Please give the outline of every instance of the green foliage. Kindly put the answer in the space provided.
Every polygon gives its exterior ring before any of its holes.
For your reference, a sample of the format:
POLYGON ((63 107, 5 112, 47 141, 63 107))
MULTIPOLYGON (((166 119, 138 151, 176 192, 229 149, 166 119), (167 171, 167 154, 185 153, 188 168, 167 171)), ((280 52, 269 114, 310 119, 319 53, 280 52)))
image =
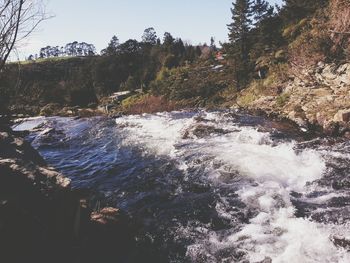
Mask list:
POLYGON ((295 39, 297 36, 301 34, 304 29, 308 26, 309 22, 307 18, 303 18, 305 19, 301 19, 300 21, 285 28, 282 35, 283 35, 283 37, 291 39, 295 39))
POLYGON ((132 91, 137 89, 137 82, 133 76, 129 76, 125 84, 125 90, 132 91))
POLYGON ((157 43, 157 35, 153 27, 152 27, 145 29, 143 34, 142 37, 142 42, 147 44, 154 45, 157 43))
POLYGON ((103 49, 101 52, 102 55, 106 55, 108 56, 115 55, 117 54, 119 50, 118 51, 119 44, 120 46, 119 40, 117 36, 113 36, 107 47, 108 48, 103 49))
POLYGON ((238 0, 232 3, 233 7, 231 8, 232 18, 232 23, 228 24, 229 34, 229 39, 231 43, 230 54, 234 61, 236 69, 236 77, 239 84, 243 85, 247 78, 247 72, 249 71, 248 58, 250 45, 249 44, 248 36, 252 23, 251 0, 238 0))
MULTIPOLYGON (((231 4, 233 4, 233 8, 231 8, 232 18, 232 23, 228 25, 229 31, 229 38, 232 44, 233 43, 238 43, 238 41, 241 45, 245 45, 246 38, 250 27, 252 22, 251 17, 252 15, 251 11, 251 7, 252 3, 251 0, 238 0, 235 2, 231 4)), ((244 47, 242 47, 241 52, 245 52, 244 47)), ((243 53, 242 56, 244 55, 243 53)))
POLYGON ((278 107, 282 107, 288 102, 290 98, 290 94, 289 93, 285 93, 280 95, 276 98, 276 102, 278 107))
MULTIPOLYGON (((248 105, 263 95, 277 96, 284 82, 288 81, 291 69, 288 63, 293 63, 293 67, 328 58, 328 54, 332 52, 332 44, 337 46, 337 53, 344 53, 348 44, 348 38, 329 37, 329 24, 342 30, 347 24, 346 18, 336 19, 336 14, 330 15, 322 11, 328 0, 311 1, 299 0, 285 0, 285 5, 276 11, 264 0, 237 0, 232 3, 232 22, 228 25, 230 43, 224 43, 221 51, 226 54, 225 60, 219 62, 215 59, 216 49, 213 37, 210 46, 191 46, 167 32, 164 34, 163 43, 158 39, 154 28, 147 28, 142 37, 142 42, 130 39, 121 44, 115 35, 102 52, 102 56, 79 58, 53 58, 22 63, 21 81, 17 83, 17 66, 11 63, 0 81, 1 85, 0 92, 2 101, 6 100, 10 104, 31 102, 40 106, 50 103, 57 103, 61 105, 86 105, 119 90, 134 90, 142 86, 151 95, 144 97, 139 95, 133 96, 122 102, 122 107, 131 109, 133 104, 138 106, 138 110, 151 107, 151 103, 158 103, 159 107, 173 101, 182 105, 204 106, 220 104, 229 99, 235 99, 238 95, 240 105, 248 105), (223 66, 220 70, 214 68, 219 64, 223 66), (332 23, 328 24, 330 18, 332 23)), ((289 100, 289 94, 283 94, 276 98, 277 105, 281 107, 289 100)))
POLYGON ((134 95, 129 97, 125 99, 121 102, 121 105, 123 109, 127 109, 131 107, 136 103, 142 100, 146 95, 142 95, 138 94, 136 95, 134 95))
POLYGON ((284 4, 282 10, 280 11, 280 15, 283 20, 285 25, 288 25, 295 22, 314 14, 317 10, 324 7, 328 4, 329 0, 315 0, 311 1, 299 0, 284 0, 284 4))
POLYGON ((257 99, 257 96, 253 93, 248 93, 250 92, 246 93, 239 97, 238 102, 237 100, 238 105, 242 107, 246 107, 248 106, 257 99))
POLYGON ((164 63, 164 67, 168 68, 169 69, 173 68, 177 66, 178 66, 178 61, 175 55, 171 54, 169 54, 165 59, 164 63))
POLYGON ((164 80, 170 76, 170 72, 168 68, 164 67, 162 67, 162 68, 157 74, 156 81, 160 81, 164 80))

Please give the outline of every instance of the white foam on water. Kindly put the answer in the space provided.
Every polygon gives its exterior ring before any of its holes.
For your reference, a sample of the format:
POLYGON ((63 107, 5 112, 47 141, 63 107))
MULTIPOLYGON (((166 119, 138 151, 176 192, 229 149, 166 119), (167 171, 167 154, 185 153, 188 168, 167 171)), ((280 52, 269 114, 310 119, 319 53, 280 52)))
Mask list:
MULTIPOLYGON (((326 165, 321 153, 311 149, 295 150, 296 142, 273 142, 268 133, 260 132, 251 127, 240 127, 225 119, 218 113, 208 113, 204 116, 207 121, 212 122, 218 127, 233 131, 228 134, 215 134, 202 138, 183 139, 183 132, 199 122, 192 116, 173 118, 173 113, 160 113, 155 115, 131 116, 116 119, 117 124, 128 132, 126 137, 128 143, 141 144, 148 149, 157 154, 167 155, 178 160, 182 170, 186 170, 192 163, 188 160, 181 162, 181 158, 192 155, 214 156, 214 159, 227 165, 244 177, 255 180, 256 185, 252 186, 248 185, 237 193, 248 208, 258 211, 257 215, 237 233, 228 235, 225 239, 217 238, 215 232, 208 234, 208 242, 218 249, 225 247, 238 247, 247 253, 247 259, 251 262, 258 262, 270 257, 274 263, 295 262, 311 263, 322 262, 350 262, 350 254, 344 250, 336 248, 331 239, 332 235, 336 235, 341 231, 350 236, 350 231, 343 226, 337 227, 313 222, 307 219, 295 217, 295 210, 290 199, 290 191, 302 192, 307 191, 305 185, 322 177, 326 169, 326 165), (186 147, 179 147, 183 143, 186 147)), ((199 243, 189 246, 187 254, 194 258, 197 250, 203 253, 203 247, 199 243)), ((208 162, 206 169, 212 170, 210 179, 220 181, 220 174, 208 162)), ((219 203, 216 210, 224 218, 229 218, 230 214, 219 203)), ((320 202, 331 199, 335 195, 331 195, 314 200, 320 202)))
POLYGON ((188 124, 192 122, 192 117, 174 119, 170 113, 160 113, 154 114, 132 115, 116 119, 116 122, 119 127, 123 127, 128 132, 125 142, 133 144, 145 145, 151 152, 161 155, 167 155, 174 156, 176 149, 175 147, 176 143, 180 141, 183 135, 182 131, 188 124))
POLYGON ((259 210, 261 212, 257 216, 250 220, 250 223, 244 226, 241 231, 228 237, 221 245, 230 245, 235 244, 244 250, 248 253, 248 258, 250 262, 258 262, 263 260, 267 257, 271 258, 273 262, 281 263, 294 262, 316 263, 321 262, 350 262, 350 255, 346 251, 338 250, 331 241, 331 237, 336 234, 344 233, 344 227, 337 229, 332 226, 312 222, 307 219, 300 218, 296 218, 294 214, 294 208, 290 202, 288 192, 281 186, 275 182, 266 182, 258 186, 242 189, 239 193, 242 199, 248 206, 259 210))
POLYGON ((227 134, 227 135, 210 138, 202 142, 200 146, 201 150, 216 156, 216 158, 229 164, 241 174, 249 177, 261 182, 268 180, 272 180, 277 182, 285 187, 289 190, 297 191, 303 189, 306 183, 321 178, 325 168, 325 164, 320 155, 316 152, 312 150, 305 150, 298 154, 293 149, 295 143, 283 143, 276 146, 272 144, 268 134, 259 132, 252 128, 248 128, 242 127, 240 132, 227 134))
POLYGON ((33 117, 29 118, 18 119, 14 121, 15 123, 12 128, 15 131, 21 131, 32 130, 46 121, 46 117, 40 116, 37 117, 33 117))

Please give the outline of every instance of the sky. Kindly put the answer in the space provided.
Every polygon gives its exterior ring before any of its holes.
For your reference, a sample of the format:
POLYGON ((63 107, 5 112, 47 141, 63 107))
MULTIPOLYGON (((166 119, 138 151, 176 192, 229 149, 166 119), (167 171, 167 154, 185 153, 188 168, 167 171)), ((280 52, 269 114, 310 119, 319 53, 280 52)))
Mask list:
MULTIPOLYGON (((175 37, 179 37, 192 44, 209 43, 212 35, 217 42, 227 40, 227 25, 231 20, 231 12, 232 0, 46 0, 46 12, 54 17, 41 23, 34 33, 18 47, 18 56, 22 58, 32 54, 39 53, 40 47, 51 46, 61 46, 74 41, 91 43, 95 45, 98 52, 106 47, 113 35, 117 35, 121 42, 131 39, 140 40, 145 28, 154 27, 159 37, 163 36, 164 32, 169 32, 175 37)), ((279 3, 283 0, 269 0, 271 4, 279 3)))

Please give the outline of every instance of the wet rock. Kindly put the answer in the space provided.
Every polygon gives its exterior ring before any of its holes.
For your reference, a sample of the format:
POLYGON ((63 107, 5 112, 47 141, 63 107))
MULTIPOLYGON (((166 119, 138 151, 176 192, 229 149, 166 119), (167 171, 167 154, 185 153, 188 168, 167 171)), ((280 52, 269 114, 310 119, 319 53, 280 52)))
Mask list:
POLYGON ((225 134, 230 133, 233 131, 226 130, 219 128, 217 128, 213 126, 199 124, 186 130, 183 136, 183 139, 187 139, 192 137, 194 136, 198 138, 201 138, 209 136, 215 134, 225 134))
POLYGON ((338 136, 339 134, 340 124, 337 122, 330 122, 323 126, 324 132, 325 134, 331 136, 338 136))
POLYGON ((266 257, 263 261, 255 262, 258 263, 272 263, 273 262, 271 258, 270 257, 266 257))
POLYGON ((350 251, 350 240, 346 239, 342 237, 339 237, 333 236, 331 239, 333 243, 335 246, 343 248, 347 250, 348 251, 350 251))
POLYGON ((93 212, 91 215, 91 220, 100 224, 102 224, 104 225, 118 222, 118 217, 120 216, 120 212, 119 209, 110 207, 105 207, 107 208, 103 208, 101 211, 97 212, 93 212))

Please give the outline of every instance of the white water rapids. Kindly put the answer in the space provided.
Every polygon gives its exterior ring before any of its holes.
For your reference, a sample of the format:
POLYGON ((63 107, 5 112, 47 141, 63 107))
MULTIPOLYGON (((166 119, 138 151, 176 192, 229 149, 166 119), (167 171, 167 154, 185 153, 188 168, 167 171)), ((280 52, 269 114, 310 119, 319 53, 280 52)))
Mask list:
POLYGON ((79 184, 86 184, 102 191, 109 197, 116 196, 116 205, 135 213, 143 218, 150 230, 146 231, 153 243, 163 245, 172 256, 168 258, 169 262, 225 263, 229 262, 252 263, 350 263, 350 146, 348 142, 321 145, 322 139, 301 142, 284 135, 289 130, 279 131, 266 119, 229 112, 199 112, 178 112, 124 116, 112 122, 106 119, 40 118, 27 120, 17 126, 17 130, 32 129, 32 143, 50 163, 79 184))
MULTIPOLYGON (((213 231, 208 231, 206 240, 200 240, 187 248, 187 254, 194 262, 200 262, 205 253, 205 260, 209 262, 217 262, 211 256, 216 250, 233 247, 239 247, 249 255, 245 258, 251 262, 260 262, 271 259, 275 263, 309 262, 317 263, 350 262, 350 253, 344 249, 336 248, 331 239, 335 235, 339 235, 345 238, 350 239, 350 231, 348 223, 341 225, 333 225, 313 222, 307 218, 296 218, 295 209, 290 199, 290 192, 306 193, 313 190, 314 185, 306 183, 321 179, 326 169, 324 158, 318 151, 310 149, 294 150, 296 142, 272 142, 269 133, 257 131, 256 127, 245 127, 232 124, 232 120, 216 113, 207 113, 200 117, 205 121, 198 120, 198 115, 185 117, 180 113, 176 114, 162 113, 156 115, 130 116, 122 118, 116 120, 117 125, 128 132, 124 144, 136 144, 155 154, 166 155, 176 160, 178 167, 186 172, 191 166, 202 165, 197 162, 198 158, 205 160, 206 170, 210 170, 208 179, 223 184, 237 184, 236 179, 231 182, 220 181, 222 176, 220 172, 224 169, 236 172, 241 177, 247 177, 255 182, 251 185, 241 186, 237 193, 246 206, 258 211, 257 215, 253 218, 237 232, 225 236, 219 235, 213 231), (215 125, 215 129, 221 129, 227 132, 197 138, 190 131, 199 125, 215 125), (185 132, 191 133, 184 139, 185 132), (214 163, 221 163, 219 167, 214 163)), ((228 211, 222 211, 222 207, 219 202, 216 208, 218 213, 225 217, 231 217, 228 211)), ((225 196, 220 202, 225 203, 225 196)))

